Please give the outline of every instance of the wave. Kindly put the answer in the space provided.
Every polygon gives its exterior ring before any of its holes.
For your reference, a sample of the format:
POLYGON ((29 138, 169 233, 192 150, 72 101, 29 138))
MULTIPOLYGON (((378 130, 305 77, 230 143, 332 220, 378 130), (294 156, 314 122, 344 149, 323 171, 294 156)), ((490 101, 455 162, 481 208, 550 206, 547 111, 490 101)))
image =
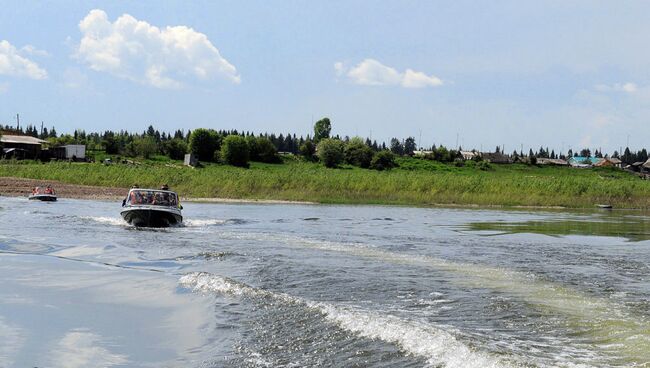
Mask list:
POLYGON ((221 225, 226 223, 226 220, 216 219, 187 219, 183 222, 185 227, 203 227, 215 225, 221 225))
POLYGON ((195 291, 210 292, 252 298, 269 298, 289 304, 300 305, 320 313, 327 320, 334 323, 341 328, 362 337, 381 340, 385 342, 399 346, 403 351, 413 355, 425 358, 432 367, 442 365, 451 368, 471 367, 492 368, 513 366, 509 362, 481 351, 477 351, 457 339, 453 334, 440 328, 424 322, 417 323, 392 316, 380 315, 379 313, 348 306, 340 306, 328 303, 311 301, 281 293, 277 293, 253 287, 229 278, 204 272, 195 272, 183 276, 179 279, 180 284, 195 291))
POLYGON ((246 234, 238 233, 231 236, 264 241, 277 241, 289 246, 334 252, 399 264, 429 268, 448 273, 454 276, 449 281, 461 287, 488 289, 512 295, 543 313, 558 314, 565 318, 567 326, 594 343, 580 355, 593 354, 592 347, 612 358, 621 358, 632 364, 647 364, 650 360, 650 319, 646 316, 634 313, 626 307, 607 298, 595 296, 570 287, 541 278, 535 274, 479 264, 452 261, 430 256, 391 252, 361 243, 336 242, 278 234, 246 234))

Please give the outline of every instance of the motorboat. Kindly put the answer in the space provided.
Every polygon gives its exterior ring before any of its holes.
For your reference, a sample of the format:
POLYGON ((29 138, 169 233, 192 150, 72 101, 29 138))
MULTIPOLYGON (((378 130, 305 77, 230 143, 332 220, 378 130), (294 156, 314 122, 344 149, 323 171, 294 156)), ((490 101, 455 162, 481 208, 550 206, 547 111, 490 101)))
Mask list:
POLYGON ((132 188, 129 192, 127 196, 123 201, 121 215, 124 220, 131 225, 138 227, 168 227, 182 224, 182 207, 175 192, 168 190, 163 190, 132 188))
POLYGON ((44 188, 38 187, 34 187, 31 194, 28 197, 29 200, 35 200, 51 202, 53 201, 57 201, 57 197, 54 189, 49 185, 44 188))

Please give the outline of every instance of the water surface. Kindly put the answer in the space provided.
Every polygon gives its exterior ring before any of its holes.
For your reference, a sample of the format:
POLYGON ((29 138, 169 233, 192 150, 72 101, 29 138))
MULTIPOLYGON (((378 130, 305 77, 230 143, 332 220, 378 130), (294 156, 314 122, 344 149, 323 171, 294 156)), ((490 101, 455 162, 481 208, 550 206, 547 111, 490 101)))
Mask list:
POLYGON ((185 227, 157 230, 141 230, 125 225, 118 216, 120 203, 63 199, 57 203, 34 203, 17 197, 0 199, 0 361, 0 367, 152 367, 305 367, 621 367, 650 365, 650 235, 649 218, 642 214, 615 211, 583 213, 411 208, 371 206, 184 204, 185 227))

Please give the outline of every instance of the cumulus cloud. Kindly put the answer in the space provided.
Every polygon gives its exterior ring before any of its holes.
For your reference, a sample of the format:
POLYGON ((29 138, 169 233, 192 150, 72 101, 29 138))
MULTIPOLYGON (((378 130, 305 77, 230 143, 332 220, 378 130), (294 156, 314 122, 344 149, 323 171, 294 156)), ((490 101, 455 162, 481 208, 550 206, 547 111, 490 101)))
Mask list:
POLYGON ((12 44, 5 40, 0 40, 0 74, 5 75, 19 77, 25 77, 37 80, 46 79, 48 73, 35 62, 22 55, 25 51, 19 51, 12 44))
POLYGON ((600 92, 618 92, 633 93, 637 92, 639 88, 636 84, 631 82, 627 82, 622 84, 618 83, 610 85, 604 84, 599 84, 595 86, 595 89, 600 92))
POLYGON ((75 57, 95 71, 106 72, 119 77, 147 84, 159 88, 180 88, 189 80, 209 81, 218 78, 223 78, 234 83, 240 83, 240 78, 235 67, 222 57, 219 51, 204 34, 185 26, 178 26, 159 28, 125 13, 113 22, 109 21, 107 14, 102 10, 96 9, 91 11, 78 25, 83 36, 77 48, 75 57))
POLYGON ((406 88, 415 88, 434 87, 443 85, 443 81, 434 75, 430 75, 407 68, 405 72, 400 72, 393 68, 385 65, 374 59, 366 59, 349 69, 341 62, 334 63, 334 66, 337 76, 345 76, 352 82, 359 85, 376 86, 400 86, 406 88))

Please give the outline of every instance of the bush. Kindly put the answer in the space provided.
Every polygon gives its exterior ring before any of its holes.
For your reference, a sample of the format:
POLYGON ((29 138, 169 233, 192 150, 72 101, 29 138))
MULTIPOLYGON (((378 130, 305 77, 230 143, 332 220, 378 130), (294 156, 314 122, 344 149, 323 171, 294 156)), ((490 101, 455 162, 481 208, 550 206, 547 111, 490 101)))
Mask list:
POLYGON ((177 138, 169 140, 163 142, 162 147, 163 153, 172 159, 177 160, 183 160, 184 156, 187 151, 187 143, 182 139, 177 138))
POLYGON ((490 170, 492 168, 490 163, 488 161, 482 160, 484 161, 479 161, 476 165, 477 168, 484 171, 490 170))
POLYGON ((394 154, 390 151, 386 150, 382 150, 374 154, 370 166, 370 168, 377 170, 386 170, 391 169, 397 166, 394 154))
POLYGON ((317 147, 317 153, 319 158, 324 165, 331 168, 336 167, 342 163, 344 159, 344 144, 342 141, 328 138, 320 141, 317 147))
POLYGON ((192 132, 190 138, 190 149, 200 161, 213 161, 214 152, 220 148, 221 138, 217 132, 211 129, 198 128, 192 132))
POLYGON ((314 156, 316 152, 316 147, 312 141, 308 140, 307 139, 299 148, 300 154, 307 159, 307 160, 312 161, 314 160, 314 156))
POLYGON ((249 167, 249 160, 250 156, 248 143, 245 137, 237 135, 229 135, 223 139, 221 150, 221 159, 226 163, 234 166, 243 167, 249 167))
POLYGON ((363 168, 368 168, 370 165, 374 154, 373 150, 369 147, 359 138, 355 137, 346 145, 344 153, 346 163, 363 168))
POLYGON ((268 163, 277 163, 281 161, 277 153, 277 150, 275 146, 269 139, 265 137, 260 137, 250 136, 246 139, 249 146, 250 158, 251 161, 263 162, 268 163))
POLYGON ((158 147, 154 138, 152 137, 145 137, 141 138, 137 138, 133 141, 133 145, 134 153, 146 159, 150 158, 150 156, 158 152, 158 147))

